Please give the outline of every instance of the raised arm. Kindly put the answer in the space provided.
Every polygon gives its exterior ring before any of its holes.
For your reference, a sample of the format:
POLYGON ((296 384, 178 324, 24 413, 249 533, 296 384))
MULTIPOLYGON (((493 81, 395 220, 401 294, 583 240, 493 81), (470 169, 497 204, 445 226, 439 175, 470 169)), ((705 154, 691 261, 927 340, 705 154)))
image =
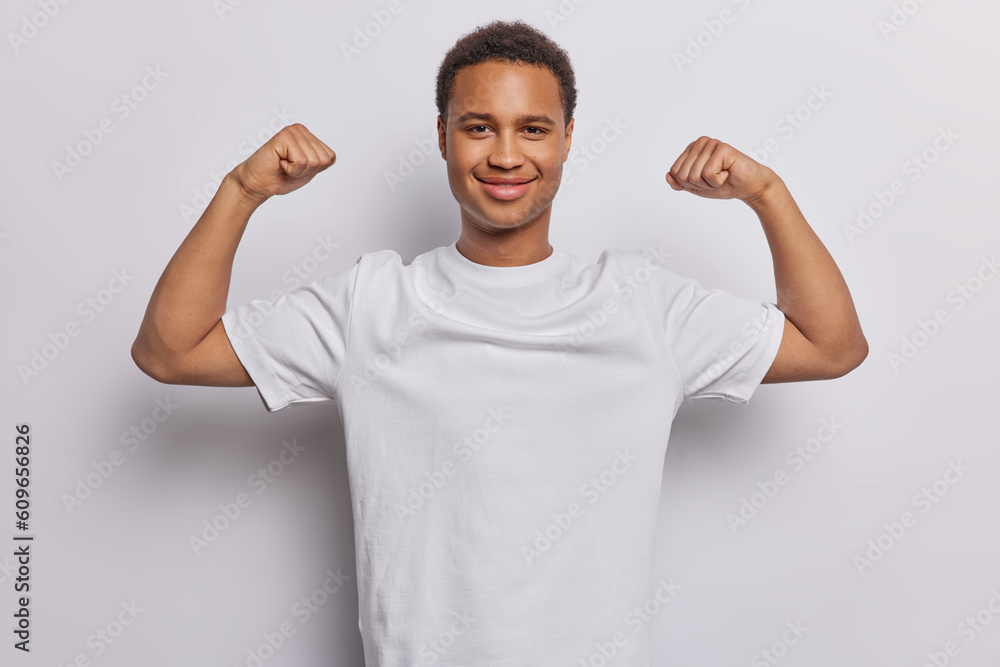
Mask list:
POLYGON ((784 183, 774 171, 724 143, 706 136, 690 144, 677 159, 665 177, 671 187, 707 198, 722 199, 738 198, 748 204, 758 216, 772 255, 778 307, 785 315, 784 332, 778 353, 762 382, 767 383, 827 379, 842 376, 857 367, 867 357, 868 347, 846 282, 832 257, 805 219, 784 183))
POLYGON ((251 215, 265 201, 275 194, 285 194, 301 187, 336 161, 335 153, 300 123, 284 127, 246 160, 226 175, 211 202, 168 263, 154 289, 131 352, 133 360, 144 373, 163 383, 222 386, 252 386, 253 382, 232 348, 221 321, 226 305, 235 252, 251 215))

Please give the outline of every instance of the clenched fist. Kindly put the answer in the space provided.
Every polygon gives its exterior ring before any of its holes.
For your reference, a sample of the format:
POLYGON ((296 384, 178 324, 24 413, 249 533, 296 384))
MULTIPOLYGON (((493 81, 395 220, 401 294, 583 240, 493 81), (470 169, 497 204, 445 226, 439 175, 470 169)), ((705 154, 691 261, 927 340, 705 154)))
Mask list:
POLYGON ((672 189, 687 191, 702 197, 716 199, 727 199, 736 198, 746 202, 757 201, 778 178, 774 171, 719 140, 703 136, 687 146, 665 176, 672 189))
POLYGON ((336 161, 336 155, 327 145, 318 139, 302 123, 294 123, 283 128, 242 163, 233 168, 233 173, 247 194, 262 202, 272 196, 289 193, 305 185, 317 174, 331 166, 336 161))

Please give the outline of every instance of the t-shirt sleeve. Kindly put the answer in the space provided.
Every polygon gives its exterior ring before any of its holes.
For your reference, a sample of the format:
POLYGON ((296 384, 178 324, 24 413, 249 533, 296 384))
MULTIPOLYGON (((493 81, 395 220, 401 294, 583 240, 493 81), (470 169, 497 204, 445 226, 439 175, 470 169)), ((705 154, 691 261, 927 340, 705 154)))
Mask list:
POLYGON ((668 348, 677 370, 685 398, 719 398, 740 403, 747 403, 776 357, 784 329, 784 315, 774 304, 740 297, 720 289, 705 289, 698 281, 664 270, 666 294, 664 325, 668 348))
POLYGON ((256 299, 229 310, 222 316, 223 325, 234 350, 253 381, 268 412, 281 409, 295 403, 335 400, 334 392, 347 354, 353 298, 361 258, 352 267, 325 276, 281 295, 272 300, 256 299))

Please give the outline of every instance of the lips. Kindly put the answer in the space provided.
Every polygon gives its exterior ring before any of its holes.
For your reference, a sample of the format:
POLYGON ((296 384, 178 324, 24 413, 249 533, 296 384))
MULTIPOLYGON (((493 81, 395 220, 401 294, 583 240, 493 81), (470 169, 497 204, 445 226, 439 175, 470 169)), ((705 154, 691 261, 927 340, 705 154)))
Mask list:
POLYGON ((495 198, 503 200, 511 200, 519 198, 527 191, 534 179, 507 177, 488 177, 483 179, 477 178, 486 192, 495 198))

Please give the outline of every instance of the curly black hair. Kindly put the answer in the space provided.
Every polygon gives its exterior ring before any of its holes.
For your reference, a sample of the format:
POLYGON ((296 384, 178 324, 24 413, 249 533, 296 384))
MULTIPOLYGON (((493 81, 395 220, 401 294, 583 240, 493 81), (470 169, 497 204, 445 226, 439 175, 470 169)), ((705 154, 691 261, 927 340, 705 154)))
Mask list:
POLYGON ((577 93, 574 72, 567 52, 541 31, 520 20, 509 22, 497 20, 479 27, 461 37, 446 54, 438 70, 436 89, 436 102, 438 111, 443 121, 447 124, 447 107, 458 71, 464 67, 491 61, 506 61, 520 64, 542 66, 550 70, 558 79, 560 86, 560 98, 563 108, 565 125, 569 123, 575 110, 577 93))

